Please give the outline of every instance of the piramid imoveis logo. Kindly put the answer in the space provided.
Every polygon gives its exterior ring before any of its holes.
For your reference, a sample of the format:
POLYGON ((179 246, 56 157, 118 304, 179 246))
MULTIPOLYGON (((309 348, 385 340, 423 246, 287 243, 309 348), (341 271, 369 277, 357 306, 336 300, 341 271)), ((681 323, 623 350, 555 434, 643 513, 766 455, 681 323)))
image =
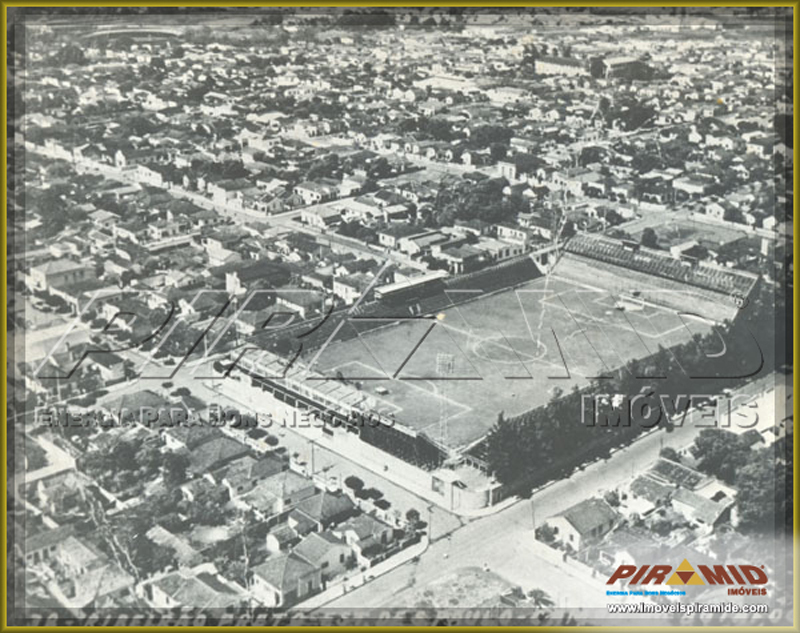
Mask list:
POLYGON ((752 565, 697 565, 697 570, 685 558, 676 569, 669 565, 620 565, 610 577, 606 584, 611 584, 627 579, 629 585, 663 584, 683 586, 728 585, 737 584, 741 587, 728 589, 728 595, 766 595, 766 588, 758 586, 768 583, 768 578, 763 568, 752 565))

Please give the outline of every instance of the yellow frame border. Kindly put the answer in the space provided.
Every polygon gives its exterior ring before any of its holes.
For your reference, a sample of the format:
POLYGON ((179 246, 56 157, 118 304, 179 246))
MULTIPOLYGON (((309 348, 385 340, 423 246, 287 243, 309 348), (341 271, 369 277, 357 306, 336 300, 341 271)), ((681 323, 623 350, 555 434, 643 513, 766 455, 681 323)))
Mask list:
MULTIPOLYGON (((737 0, 715 0, 699 3, 683 0, 660 2, 652 0, 619 0, 588 2, 580 0, 563 0, 559 2, 528 0, 504 0, 494 3, 471 0, 441 0, 434 2, 411 0, 404 2, 366 0, 304 1, 296 3, 276 2, 269 0, 218 2, 203 0, 185 0, 181 3, 170 0, 128 1, 86 1, 62 3, 51 0, 7 1, 0 0, 2 11, 2 108, 7 114, 7 98, 8 36, 7 9, 18 7, 143 7, 259 7, 326 8, 351 6, 364 7, 544 7, 663 7, 792 7, 793 34, 797 33, 799 0, 772 2, 737 0)), ((3 551, 2 602, 0 606, 0 632, 21 633, 27 630, 49 628, 45 626, 7 626, 7 586, 8 572, 7 511, 2 520, 3 551)), ((5 255, 0 262, 3 280, 7 282, 7 143, 7 120, 0 133, 4 150, 2 154, 2 236, 0 240, 5 255)), ((124 630, 144 633, 148 631, 169 631, 180 627, 212 632, 233 626, 178 626, 63 626, 56 629, 67 631, 101 630, 105 631, 124 630)), ((514 630, 541 631, 550 629, 569 630, 588 630, 604 633, 629 629, 668 632, 676 628, 669 626, 640 626, 634 624, 620 627, 604 626, 511 626, 514 630)), ((797 49, 793 45, 793 157, 797 158, 799 133, 796 120, 798 93, 797 49)), ((793 502, 793 525, 794 537, 793 566, 794 594, 797 595, 798 558, 796 549, 798 538, 798 506, 793 502)), ((3 422, 1 433, 3 453, 7 456, 7 381, 3 380, 0 388, 3 404, 3 422)), ((747 630, 749 626, 687 626, 680 629, 694 631, 723 631, 731 629, 747 630)), ((435 631, 436 626, 401 626, 381 627, 385 631, 435 631)), ((3 366, 7 366, 7 309, 2 315, 3 366)), ((797 444, 793 442, 793 493, 796 497, 798 479, 797 444)), ((796 607, 793 611, 793 626, 768 627, 770 631, 799 631, 796 607)), ((7 463, 3 458, 1 470, 4 485, 2 495, 5 502, 8 489, 7 463)), ((796 356, 798 325, 797 313, 793 311, 793 360, 796 356)), ((793 168, 793 195, 797 191, 799 179, 795 164, 793 168)), ((280 627, 287 631, 306 631, 310 626, 280 627)), ((8 305, 7 283, 3 283, 2 292, 3 304, 8 305)), ((314 629, 325 631, 341 630, 342 627, 321 626, 314 629)), ((452 630, 475 630, 484 627, 456 626, 452 630)), ((793 281, 793 308, 797 301, 796 277, 793 281)), ((793 240, 793 261, 797 259, 798 245, 793 240)), ((274 627, 252 626, 250 630, 266 630, 274 627)), ((797 379, 793 372, 793 388, 796 393, 797 379)), ((800 409, 793 397, 794 414, 800 409)), ((797 204, 795 200, 792 218, 796 218, 797 204)), ((373 625, 361 625, 359 628, 373 628, 373 625)))

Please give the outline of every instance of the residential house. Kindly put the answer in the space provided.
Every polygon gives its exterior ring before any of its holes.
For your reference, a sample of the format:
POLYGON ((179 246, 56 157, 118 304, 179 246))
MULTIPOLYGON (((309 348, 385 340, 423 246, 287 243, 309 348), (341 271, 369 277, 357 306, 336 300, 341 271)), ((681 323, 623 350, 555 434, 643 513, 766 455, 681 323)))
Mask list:
POLYGON ((273 555, 265 562, 252 569, 252 581, 250 589, 254 597, 267 607, 285 607, 290 606, 319 591, 322 583, 322 570, 294 553, 273 555))
POLYGON ((283 460, 271 455, 261 456, 257 458, 250 455, 245 455, 228 464, 217 477, 221 484, 225 486, 229 491, 231 498, 247 493, 267 479, 288 469, 288 464, 283 460))
POLYGON ((125 380, 126 376, 125 369, 125 359, 112 352, 93 352, 91 357, 102 378, 106 385, 114 384, 121 381, 125 380))
POLYGON ((216 470, 248 454, 248 448, 241 443, 226 436, 218 436, 195 447, 189 454, 190 464, 187 470, 191 476, 201 476, 216 470))
POLYGON ((747 141, 746 146, 746 153, 753 154, 761 158, 771 158, 773 154, 775 145, 775 141, 770 138, 762 136, 763 137, 754 137, 747 141))
POLYGON ((289 516, 289 524, 302 534, 306 534, 312 531, 323 531, 351 517, 358 511, 353 501, 346 495, 340 492, 333 492, 325 490, 299 502, 289 516))
POLYGON ((301 212, 301 222, 320 229, 336 228, 342 221, 342 216, 340 210, 333 208, 315 208, 313 209, 303 209, 301 212))
POLYGON ((274 554, 290 550, 300 541, 300 537, 297 531, 285 523, 272 527, 266 537, 266 548, 269 553, 274 554))
POLYGON ((191 427, 184 425, 178 425, 165 428, 162 433, 166 448, 174 451, 183 450, 190 451, 209 440, 221 436, 221 431, 211 426, 203 425, 191 427))
POLYGON ((194 569, 203 571, 181 570, 167 574, 145 584, 143 588, 145 597, 152 606, 158 609, 170 609, 182 607, 204 609, 223 609, 243 606, 248 598, 241 588, 208 569, 206 564, 194 569))
POLYGON ((84 282, 92 281, 96 279, 95 265, 90 262, 79 262, 67 259, 58 259, 49 261, 31 268, 26 281, 31 290, 46 291, 62 288, 84 282))
MULTIPOLYGON (((251 490, 251 495, 254 493, 270 495, 274 500, 274 513, 281 513, 292 507, 298 507, 301 502, 314 496, 316 491, 313 481, 291 470, 281 470, 265 479, 251 490)), ((246 502, 248 497, 243 497, 246 502)))
POLYGON ((537 236, 545 240, 550 241, 554 239, 553 222, 548 218, 534 214, 529 214, 519 220, 519 224, 527 230, 529 235, 537 236))
POLYGON ((419 234, 419 228, 406 223, 399 223, 388 226, 377 233, 379 245, 389 248, 397 248, 401 239, 413 235, 419 234))
MULTIPOLYGON (((333 278, 333 293, 343 301, 347 305, 351 305, 360 299, 369 288, 374 281, 373 277, 364 273, 356 273, 351 275, 333 278)), ((365 299, 370 300, 369 295, 365 299)))
POLYGON ((398 247, 401 251, 413 256, 428 253, 433 245, 445 242, 449 239, 446 235, 437 230, 429 230, 403 237, 398 240, 398 247))
POLYGON ((736 490, 714 479, 710 479, 700 486, 692 490, 680 486, 671 494, 671 502, 673 509, 682 514, 688 519, 697 523, 701 532, 710 533, 716 525, 730 517, 731 509, 735 502, 736 490))
POLYGON ((619 515, 605 500, 597 498, 591 498, 582 501, 559 514, 549 518, 546 522, 553 530, 556 538, 574 551, 579 551, 588 545, 598 541, 615 527, 619 519, 619 515))
POLYGON ((54 560, 62 547, 66 539, 74 533, 74 527, 70 525, 66 525, 53 529, 47 529, 34 533, 25 534, 24 545, 24 552, 26 565, 32 568, 34 565, 47 564, 54 560))
POLYGON ((241 256, 238 252, 238 244, 244 239, 250 235, 242 229, 226 228, 213 231, 202 238, 201 242, 204 247, 209 260, 209 266, 213 267, 220 266, 229 262, 241 260, 241 256))
POLYGON ((295 195, 299 196, 305 205, 311 205, 335 199, 338 194, 338 183, 331 181, 331 183, 311 181, 304 181, 295 186, 293 191, 295 195))
POLYGON ((674 179, 672 185, 676 199, 697 198, 707 195, 710 191, 715 182, 711 177, 695 174, 689 174, 674 179))
POLYGON ((329 531, 310 533, 294 547, 293 552, 307 561, 317 568, 321 569, 323 582, 345 571, 348 565, 354 556, 350 546, 342 539, 329 531))
POLYGON ((536 74, 541 75, 556 75, 573 77, 580 76, 589 76, 589 71, 586 65, 578 59, 566 57, 542 56, 537 58, 534 63, 534 69, 536 74))
POLYGON ((58 565, 61 571, 58 582, 60 593, 60 601, 64 607, 82 608, 105 601, 119 605, 132 598, 135 579, 87 540, 68 535, 64 540, 58 551, 58 565))
POLYGON ((321 292, 304 289, 284 289, 276 291, 276 303, 298 313, 304 319, 308 318, 315 313, 322 311, 324 302, 324 296, 321 292))
POLYGON ((443 248, 433 255, 435 258, 447 264, 448 270, 451 274, 460 274, 476 270, 482 266, 484 262, 485 252, 479 248, 467 244, 463 245, 443 248))
POLYGON ((388 547, 394 541, 394 530, 391 526, 368 514, 360 514, 332 528, 332 533, 344 539, 353 550, 359 563, 370 566, 372 558, 388 547))

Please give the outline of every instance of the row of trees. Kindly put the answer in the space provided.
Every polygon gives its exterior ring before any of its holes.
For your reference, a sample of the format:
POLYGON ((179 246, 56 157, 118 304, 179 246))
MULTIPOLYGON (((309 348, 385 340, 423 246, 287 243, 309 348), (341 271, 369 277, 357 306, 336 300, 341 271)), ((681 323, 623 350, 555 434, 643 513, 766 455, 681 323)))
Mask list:
MULTIPOLYGON (((587 426, 583 420, 583 395, 616 394, 633 396, 648 388, 649 402, 658 404, 664 399, 676 404, 676 413, 684 412, 690 403, 684 394, 719 393, 722 389, 735 387, 758 375, 764 375, 786 362, 784 328, 776 328, 775 314, 782 313, 784 302, 783 293, 760 281, 753 292, 749 303, 741 309, 733 321, 670 349, 660 347, 656 353, 646 358, 632 360, 614 372, 609 379, 592 381, 581 393, 577 387, 565 396, 557 389, 549 404, 511 419, 504 419, 502 412, 483 445, 483 454, 491 470, 502 483, 515 487, 537 486, 555 477, 564 476, 583 463, 599 457, 607 457, 613 448, 626 445, 650 427, 638 423, 587 426), (720 339, 724 341, 726 351, 720 356, 720 339)), ((600 406, 602 414, 614 414, 610 402, 600 406)), ((659 421, 669 432, 672 424, 664 414, 659 421)))

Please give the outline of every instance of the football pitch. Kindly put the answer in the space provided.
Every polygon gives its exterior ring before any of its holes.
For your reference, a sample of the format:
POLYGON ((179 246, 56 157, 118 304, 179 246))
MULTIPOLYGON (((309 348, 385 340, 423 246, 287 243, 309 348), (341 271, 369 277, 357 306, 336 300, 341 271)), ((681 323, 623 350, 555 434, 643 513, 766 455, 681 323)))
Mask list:
POLYGON ((482 297, 479 292, 459 291, 450 295, 453 305, 430 317, 389 319, 377 329, 366 319, 353 318, 343 326, 354 329, 357 335, 347 340, 333 341, 317 356, 313 369, 331 378, 341 378, 355 383, 375 401, 377 411, 394 415, 397 421, 455 448, 464 448, 481 439, 503 411, 506 418, 545 404, 558 390, 565 392, 612 371, 634 358, 642 358, 707 330, 711 323, 629 297, 617 297, 607 290, 553 275, 518 287, 482 297))

